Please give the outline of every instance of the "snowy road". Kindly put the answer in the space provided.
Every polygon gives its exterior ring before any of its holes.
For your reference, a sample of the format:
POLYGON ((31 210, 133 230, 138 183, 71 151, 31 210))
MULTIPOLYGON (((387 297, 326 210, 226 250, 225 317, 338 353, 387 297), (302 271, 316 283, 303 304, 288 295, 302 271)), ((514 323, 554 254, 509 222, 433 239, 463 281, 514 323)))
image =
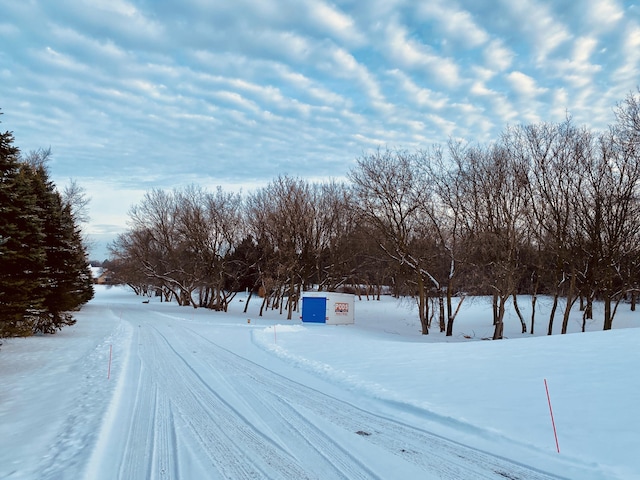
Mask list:
POLYGON ((161 305, 130 305, 112 307, 111 314, 127 324, 128 340, 122 342, 120 356, 126 359, 114 373, 118 383, 110 409, 84 476, 93 479, 197 478, 256 479, 366 479, 389 478, 478 479, 537 479, 558 478, 437 436, 398 420, 388 404, 372 399, 356 407, 353 396, 307 373, 298 371, 257 348, 251 341, 252 328, 236 324, 209 326, 190 317, 186 309, 183 317, 168 315, 161 305))

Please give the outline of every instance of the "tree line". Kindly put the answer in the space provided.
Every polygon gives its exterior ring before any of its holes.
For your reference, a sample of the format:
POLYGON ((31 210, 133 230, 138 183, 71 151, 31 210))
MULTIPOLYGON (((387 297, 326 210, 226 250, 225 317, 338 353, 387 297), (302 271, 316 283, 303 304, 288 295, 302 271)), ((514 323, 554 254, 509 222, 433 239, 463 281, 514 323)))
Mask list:
POLYGON ((73 206, 84 202, 82 191, 74 183, 62 195, 49 177, 46 165, 50 150, 39 150, 24 156, 15 145, 13 134, 8 131, 0 135, 0 337, 27 336, 36 333, 52 333, 75 322, 70 312, 77 309, 93 297, 93 286, 86 253, 79 224, 80 211, 73 206))
POLYGON ((466 295, 492 295, 494 339, 502 338, 506 304, 512 301, 524 332, 535 332, 535 306, 539 295, 550 295, 554 301, 545 327, 550 335, 556 318, 565 334, 570 313, 577 301, 583 314, 583 331, 592 314, 594 300, 604 301, 603 329, 610 329, 620 301, 628 298, 634 311, 640 274, 640 98, 632 92, 614 108, 616 121, 603 133, 576 126, 570 118, 561 123, 543 123, 505 128, 498 140, 486 145, 457 141, 423 150, 380 149, 359 157, 349 172, 347 182, 311 183, 303 179, 280 175, 263 188, 244 196, 217 189, 214 193, 197 186, 169 191, 153 189, 130 211, 131 227, 113 243, 110 266, 118 278, 141 293, 154 291, 183 305, 225 310, 235 291, 261 292, 263 308, 277 308, 291 318, 302 292, 312 286, 325 290, 348 289, 362 295, 378 295, 386 287, 394 294, 415 297, 424 335, 433 327, 451 336, 457 310, 466 295), (519 294, 528 294, 533 307, 531 318, 524 319, 517 304, 519 294))

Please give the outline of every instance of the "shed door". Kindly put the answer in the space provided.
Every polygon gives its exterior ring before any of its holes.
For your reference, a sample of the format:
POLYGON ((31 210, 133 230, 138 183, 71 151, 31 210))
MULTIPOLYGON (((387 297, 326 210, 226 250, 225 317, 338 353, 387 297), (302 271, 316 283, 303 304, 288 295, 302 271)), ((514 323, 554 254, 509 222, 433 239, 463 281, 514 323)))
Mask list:
POLYGON ((303 297, 302 302, 302 322, 326 323, 326 298, 318 297, 303 297))

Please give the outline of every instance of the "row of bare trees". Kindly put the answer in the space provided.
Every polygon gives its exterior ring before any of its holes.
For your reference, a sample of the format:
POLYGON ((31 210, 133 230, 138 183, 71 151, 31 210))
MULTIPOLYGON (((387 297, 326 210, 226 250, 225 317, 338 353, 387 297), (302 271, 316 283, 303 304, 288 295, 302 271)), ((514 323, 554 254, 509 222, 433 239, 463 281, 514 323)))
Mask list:
MULTIPOLYGON (((131 228, 112 244, 112 259, 108 264, 118 280, 127 283, 141 294, 156 292, 183 305, 225 310, 234 293, 240 290, 259 291, 264 299, 263 307, 286 308, 288 318, 292 318, 302 291, 312 284, 331 291, 346 284, 371 285, 372 280, 366 275, 375 268, 367 265, 367 257, 376 258, 379 252, 367 254, 358 247, 366 245, 372 251, 376 245, 359 227, 354 215, 350 189, 343 183, 312 184, 300 179, 283 176, 275 179, 266 187, 244 198, 237 194, 223 192, 220 188, 213 194, 195 186, 173 191, 151 190, 130 212, 131 228)), ((375 277, 378 285, 383 282, 381 277, 375 277)))
POLYGON ((552 295, 553 305, 547 328, 550 335, 556 314, 561 313, 563 334, 567 329, 570 312, 578 299, 586 321, 591 316, 594 299, 604 300, 604 329, 610 329, 620 300, 630 298, 634 309, 640 274, 640 99, 631 93, 616 109, 617 121, 605 134, 575 126, 570 119, 560 124, 539 124, 507 128, 499 140, 487 146, 456 142, 422 151, 380 150, 361 156, 349 173, 349 183, 312 183, 285 175, 245 197, 217 190, 214 194, 194 186, 171 192, 152 190, 131 212, 131 229, 113 244, 113 266, 122 280, 141 290, 152 288, 184 304, 225 310, 234 291, 246 289, 263 293, 263 307, 281 308, 290 319, 303 290, 314 284, 323 289, 366 287, 380 292, 382 285, 390 286, 395 294, 416 297, 423 334, 427 334, 435 317, 440 330, 451 336, 457 308, 453 297, 468 293, 494 296, 494 338, 501 338, 506 305, 512 300, 525 332, 535 329, 535 305, 539 294, 552 295), (533 314, 528 322, 521 314, 516 300, 519 293, 530 294, 533 314))

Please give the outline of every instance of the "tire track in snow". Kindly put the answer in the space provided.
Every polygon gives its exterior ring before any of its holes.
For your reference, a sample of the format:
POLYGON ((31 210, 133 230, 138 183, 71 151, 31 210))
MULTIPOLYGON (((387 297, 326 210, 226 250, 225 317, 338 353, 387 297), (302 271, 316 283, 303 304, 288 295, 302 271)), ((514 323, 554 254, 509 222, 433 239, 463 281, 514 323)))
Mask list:
POLYGON ((153 443, 155 424, 157 419, 155 414, 156 410, 157 390, 151 383, 144 381, 145 368, 141 368, 137 384, 138 388, 135 395, 133 416, 128 433, 119 474, 119 478, 150 478, 151 460, 153 453, 153 443))
POLYGON ((373 414, 282 376, 228 350, 193 330, 183 326, 183 334, 190 332, 189 346, 198 348, 205 356, 204 360, 210 369, 225 372, 225 378, 234 378, 233 384, 245 394, 250 391, 255 398, 254 402, 272 406, 271 412, 288 412, 280 416, 291 424, 292 429, 299 430, 302 437, 310 439, 320 430, 306 419, 311 412, 337 426, 362 438, 442 479, 475 478, 479 479, 546 480, 560 478, 469 447, 405 424, 373 414))
MULTIPOLYGON (((236 369, 226 369, 229 365, 223 362, 225 368, 220 369, 227 373, 221 379, 242 398, 252 400, 247 402, 260 418, 272 420, 268 427, 273 436, 273 440, 280 440, 284 447, 305 466, 313 465, 313 473, 319 478, 328 478, 356 480, 374 480, 380 478, 374 472, 355 456, 351 454, 345 446, 337 442, 321 428, 309 420, 297 410, 277 395, 257 389, 255 383, 246 383, 244 376, 239 376, 236 369), (230 377, 241 378, 240 382, 234 382, 226 380, 230 377)), ((209 364, 209 368, 219 368, 209 364)))
MULTIPOLYGON (((229 391, 236 392, 234 398, 248 406, 259 419, 278 419, 275 423, 277 427, 267 428, 272 436, 268 441, 275 442, 305 466, 313 465, 313 472, 306 473, 313 478, 322 478, 375 480, 379 477, 361 461, 349 452, 348 448, 337 442, 288 403, 270 392, 265 393, 252 382, 247 383, 242 367, 225 361, 219 362, 216 354, 203 363, 193 357, 188 360, 174 349, 187 365, 197 361, 209 371, 216 372, 216 385, 224 384, 229 391), (234 377, 242 381, 231 381, 234 377)), ((181 350, 187 351, 196 346, 201 339, 190 337, 188 343, 181 339, 174 339, 174 343, 181 343, 181 350)), ((201 350, 205 357, 209 357, 206 351, 210 345, 205 345, 201 350)), ((236 406, 231 408, 238 413, 236 406)), ((253 423, 248 418, 247 424, 253 423)))
POLYGON ((265 478, 300 479, 311 478, 294 458, 269 438, 254 428, 252 424, 236 409, 213 389, 209 382, 203 378, 173 346, 167 337, 159 332, 155 327, 144 328, 149 332, 144 341, 154 353, 146 356, 154 361, 151 370, 160 388, 165 391, 175 407, 175 411, 188 426, 192 436, 200 445, 200 454, 206 457, 222 478, 240 479, 247 478, 265 478))
POLYGON ((321 478, 337 478, 371 480, 380 478, 374 472, 353 455, 348 452, 344 447, 336 442, 322 429, 307 419, 307 417, 274 394, 262 395, 261 399, 266 405, 270 405, 271 414, 280 419, 283 424, 288 426, 287 436, 292 444, 308 444, 310 456, 318 458, 310 460, 309 464, 314 465, 314 470, 322 470, 321 478), (279 405, 275 409, 273 405, 279 405))
POLYGON ((179 478, 176 463, 176 446, 173 419, 171 412, 171 407, 165 393, 160 389, 157 382, 152 381, 152 375, 147 369, 156 362, 155 351, 144 349, 143 345, 150 340, 143 330, 139 328, 138 355, 141 361, 137 379, 133 410, 120 467, 119 477, 125 479, 150 478, 179 478), (145 354, 149 355, 147 359, 151 365, 145 363, 145 354))
MULTIPOLYGON (((217 372, 215 379, 217 385, 225 384, 226 390, 234 393, 233 397, 236 403, 244 403, 258 419, 271 418, 279 419, 277 428, 286 431, 277 433, 270 429, 268 433, 275 436, 268 436, 268 444, 274 444, 292 458, 295 458, 300 472, 296 478, 322 478, 375 480, 379 477, 358 459, 349 453, 348 449, 338 443, 298 412, 271 395, 261 395, 254 383, 247 385, 241 368, 226 369, 229 365, 224 361, 221 369, 216 356, 212 362, 203 363, 192 355, 188 360, 172 346, 173 350, 194 373, 200 377, 191 364, 199 363, 208 371, 217 372), (241 378, 240 382, 230 381, 232 377, 241 378), (311 470, 308 465, 314 465, 311 470)), ((255 446, 255 443, 243 441, 239 448, 251 451, 259 456, 264 455, 260 452, 264 447, 255 446)), ((188 343, 177 337, 172 343, 180 345, 180 351, 189 352, 195 344, 191 337, 188 343)), ((247 419, 236 407, 219 397, 237 416, 243 418, 245 425, 255 425, 256 421, 247 419)), ((274 454, 267 451, 265 458, 270 464, 273 460, 274 454)), ((281 476, 275 477, 270 474, 267 478, 286 478, 281 476)), ((158 332, 167 342, 167 337, 158 332)), ((212 391, 213 395, 218 396, 217 392, 212 391)), ((203 383, 209 385, 204 379, 203 383)))
POLYGON ((170 403, 164 394, 158 394, 156 406, 156 418, 163 419, 156 426, 154 440, 153 458, 151 476, 150 478, 161 479, 175 479, 179 478, 179 472, 176 453, 177 449, 174 421, 170 403))

